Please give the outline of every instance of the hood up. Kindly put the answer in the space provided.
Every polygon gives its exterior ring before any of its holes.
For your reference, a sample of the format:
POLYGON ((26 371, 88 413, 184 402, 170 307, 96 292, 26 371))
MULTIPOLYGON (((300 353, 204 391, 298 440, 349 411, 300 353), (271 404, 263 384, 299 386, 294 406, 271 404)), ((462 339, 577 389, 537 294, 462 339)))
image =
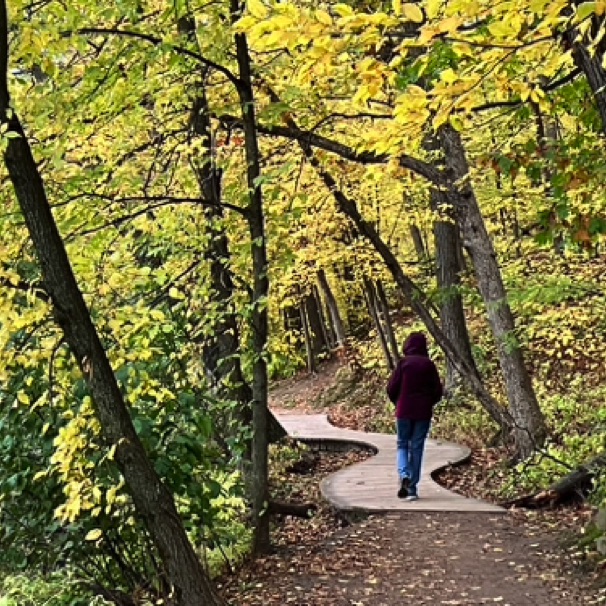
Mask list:
POLYGON ((420 332, 414 332, 409 335, 405 342, 403 347, 404 351, 404 355, 419 355, 428 357, 427 342, 426 338, 424 334, 420 332))

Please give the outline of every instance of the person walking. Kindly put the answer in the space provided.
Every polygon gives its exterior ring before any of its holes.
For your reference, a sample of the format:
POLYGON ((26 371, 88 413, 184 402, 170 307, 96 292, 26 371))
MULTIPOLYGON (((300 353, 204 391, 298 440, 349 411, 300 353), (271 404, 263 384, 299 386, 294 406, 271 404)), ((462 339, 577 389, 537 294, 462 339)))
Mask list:
POLYGON ((391 401, 396 407, 397 450, 397 466, 399 481, 398 497, 410 501, 418 500, 418 486, 425 443, 429 430, 434 407, 443 396, 443 387, 435 364, 429 357, 426 338, 423 332, 412 332, 403 344, 404 355, 391 375, 387 388, 387 393, 391 401))

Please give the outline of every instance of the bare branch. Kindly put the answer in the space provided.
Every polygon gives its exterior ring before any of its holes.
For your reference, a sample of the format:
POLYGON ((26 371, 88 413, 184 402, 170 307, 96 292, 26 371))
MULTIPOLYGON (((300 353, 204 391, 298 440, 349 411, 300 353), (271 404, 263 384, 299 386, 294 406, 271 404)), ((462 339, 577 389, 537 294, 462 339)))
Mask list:
POLYGON ((82 35, 99 35, 129 37, 145 41, 155 46, 159 46, 164 44, 177 53, 197 61, 209 67, 222 74, 239 90, 242 86, 241 80, 227 68, 207 58, 201 54, 179 45, 172 44, 168 44, 160 38, 145 33, 115 28, 104 28, 91 27, 79 29, 75 32, 66 32, 64 36, 70 36, 76 33, 82 35))

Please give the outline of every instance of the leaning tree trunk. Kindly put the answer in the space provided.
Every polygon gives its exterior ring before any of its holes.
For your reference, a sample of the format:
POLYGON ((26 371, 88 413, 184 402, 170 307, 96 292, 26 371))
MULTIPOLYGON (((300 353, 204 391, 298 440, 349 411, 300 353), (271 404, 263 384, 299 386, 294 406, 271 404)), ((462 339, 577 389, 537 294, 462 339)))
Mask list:
POLYGON ((373 283, 370 279, 364 277, 363 280, 365 297, 368 310, 377 334, 378 339, 382 349, 387 366, 391 370, 395 369, 395 364, 392 358, 379 316, 377 303, 377 299, 373 283))
MULTIPOLYGON (((601 40, 594 52, 590 52, 586 46, 582 36, 576 28, 568 28, 564 34, 565 47, 572 49, 572 57, 576 65, 584 74, 594 96, 595 103, 601 120, 603 133, 606 134, 606 71, 603 66, 602 61, 606 48, 606 41, 601 40)), ((592 23, 591 32, 594 36, 604 27, 603 16, 592 15, 591 19, 592 23)), ((579 5, 580 0, 575 0, 570 4, 579 5)), ((570 15, 572 8, 564 9, 570 15)))
POLYGON ((606 452, 594 457, 594 458, 570 471, 567 475, 553 483, 547 488, 536 493, 517 498, 501 504, 505 507, 521 507, 535 509, 547 507, 553 507, 572 502, 584 500, 593 488, 595 479, 606 470, 606 452))
MULTIPOLYGON (((434 231, 436 255, 436 268, 437 282, 440 293, 440 318, 442 330, 464 358, 467 364, 479 375, 473 358, 460 289, 460 273, 459 256, 460 240, 458 232, 458 228, 448 204, 444 193, 434 188, 430 193, 432 210, 440 215, 441 219, 434 222, 434 231)), ((460 377, 451 361, 447 361, 446 393, 450 391, 460 382, 460 377)))
POLYGON ((448 125, 441 128, 439 134, 445 155, 446 165, 451 185, 449 193, 449 200, 460 217, 462 232, 473 262, 479 289, 485 303, 492 332, 495 339, 511 413, 515 423, 514 432, 518 454, 523 459, 544 443, 546 432, 544 417, 538 404, 524 360, 523 351, 517 340, 514 318, 503 283, 493 244, 488 233, 473 190, 469 182, 469 171, 464 148, 459 133, 448 125))
MULTIPOLYGON (((267 505, 269 501, 268 482, 268 433, 267 429, 268 407, 268 374, 266 358, 266 349, 268 338, 268 315, 267 304, 269 288, 267 246, 263 200, 260 182, 261 175, 254 96, 253 91, 250 60, 246 35, 236 32, 235 39, 239 79, 238 92, 244 131, 249 203, 246 209, 246 215, 252 246, 253 279, 251 316, 252 340, 255 357, 253 364, 253 405, 252 472, 254 492, 252 496, 253 550, 255 554, 267 553, 270 549, 270 529, 267 505)), ((231 11, 233 19, 240 17, 242 6, 238 0, 231 0, 231 11)))
POLYGON ((159 553, 175 593, 175 603, 181 606, 217 605, 222 603, 215 591, 188 538, 171 494, 156 472, 134 428, 121 392, 75 278, 64 246, 53 217, 41 177, 22 127, 15 113, 8 114, 10 103, 7 81, 8 43, 8 28, 5 1, 0 2, 0 118, 11 137, 7 138, 4 160, 29 232, 38 256, 46 289, 52 302, 54 315, 90 389, 101 431, 102 437, 108 446, 115 445, 115 459, 130 491, 137 511, 142 518, 159 553))
POLYGON ((391 318, 389 306, 386 294, 381 280, 376 280, 376 291, 378 299, 378 306, 380 309, 380 317, 382 317, 385 335, 395 367, 400 356, 391 318))
POLYGON ((320 269, 318 272, 318 279, 322 292, 323 292, 332 322, 333 327, 338 346, 341 347, 345 345, 346 339, 346 335, 343 322, 341 316, 338 305, 331 288, 324 270, 320 269))

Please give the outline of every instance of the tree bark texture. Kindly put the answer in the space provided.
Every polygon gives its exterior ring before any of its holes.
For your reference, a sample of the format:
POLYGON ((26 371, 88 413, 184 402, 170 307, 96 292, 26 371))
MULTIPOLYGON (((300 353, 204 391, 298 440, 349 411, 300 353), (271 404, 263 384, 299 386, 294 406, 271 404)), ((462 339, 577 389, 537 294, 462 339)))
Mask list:
POLYGON ((464 148, 459 133, 449 125, 441 128, 439 135, 444 152, 450 181, 449 200, 457 212, 466 246, 472 258, 479 289, 485 303, 492 332, 495 339, 511 413, 514 423, 514 434, 519 457, 525 458, 542 445, 546 436, 546 428, 543 415, 538 404, 524 360, 523 352, 516 338, 514 317, 508 301, 495 251, 469 180, 469 169, 464 148))
POLYGON ((8 118, 9 98, 6 74, 7 60, 7 30, 5 1, 0 6, 0 113, 2 121, 16 137, 8 139, 4 160, 39 260, 46 289, 52 302, 54 317, 61 329, 90 389, 103 438, 107 444, 116 446, 115 459, 130 491, 137 511, 141 516, 164 563, 169 581, 174 587, 176 602, 179 606, 213 605, 222 603, 215 591, 188 538, 170 492, 162 482, 150 461, 136 433, 118 385, 77 283, 50 208, 42 180, 21 125, 15 114, 8 118))
MULTIPOLYGON (((592 55, 585 46, 583 42, 576 40, 578 33, 574 28, 565 34, 565 38, 566 44, 572 48, 572 56, 575 63, 582 71, 585 75, 592 92, 601 121, 602 125, 602 131, 606 136, 606 71, 602 65, 602 58, 606 49, 606 45, 603 40, 598 46, 598 52, 592 55)), ((593 16, 592 20, 597 28, 604 27, 599 22, 597 17, 593 16)))
POLYGON ((341 347, 345 345, 346 339, 346 335, 343 322, 341 316, 336 299, 335 298, 327 278, 325 271, 322 269, 318 271, 318 279, 320 286, 325 298, 338 346, 341 347))
MULTIPOLYGON (((447 198, 444 192, 434 188, 430 193, 432 210, 445 220, 436 220, 433 225, 436 253, 436 274, 438 287, 440 291, 440 318, 442 330, 464 358, 469 367, 474 369, 479 377, 472 353, 470 340, 460 290, 460 275, 459 252, 460 246, 459 229, 455 222, 453 214, 447 203, 447 198)), ((460 381, 460 377, 451 361, 447 361, 446 392, 452 390, 460 381)))
POLYGON ((420 228, 415 224, 410 224, 410 233, 413 243, 417 257, 419 262, 422 263, 426 262, 428 257, 423 238, 420 228))

